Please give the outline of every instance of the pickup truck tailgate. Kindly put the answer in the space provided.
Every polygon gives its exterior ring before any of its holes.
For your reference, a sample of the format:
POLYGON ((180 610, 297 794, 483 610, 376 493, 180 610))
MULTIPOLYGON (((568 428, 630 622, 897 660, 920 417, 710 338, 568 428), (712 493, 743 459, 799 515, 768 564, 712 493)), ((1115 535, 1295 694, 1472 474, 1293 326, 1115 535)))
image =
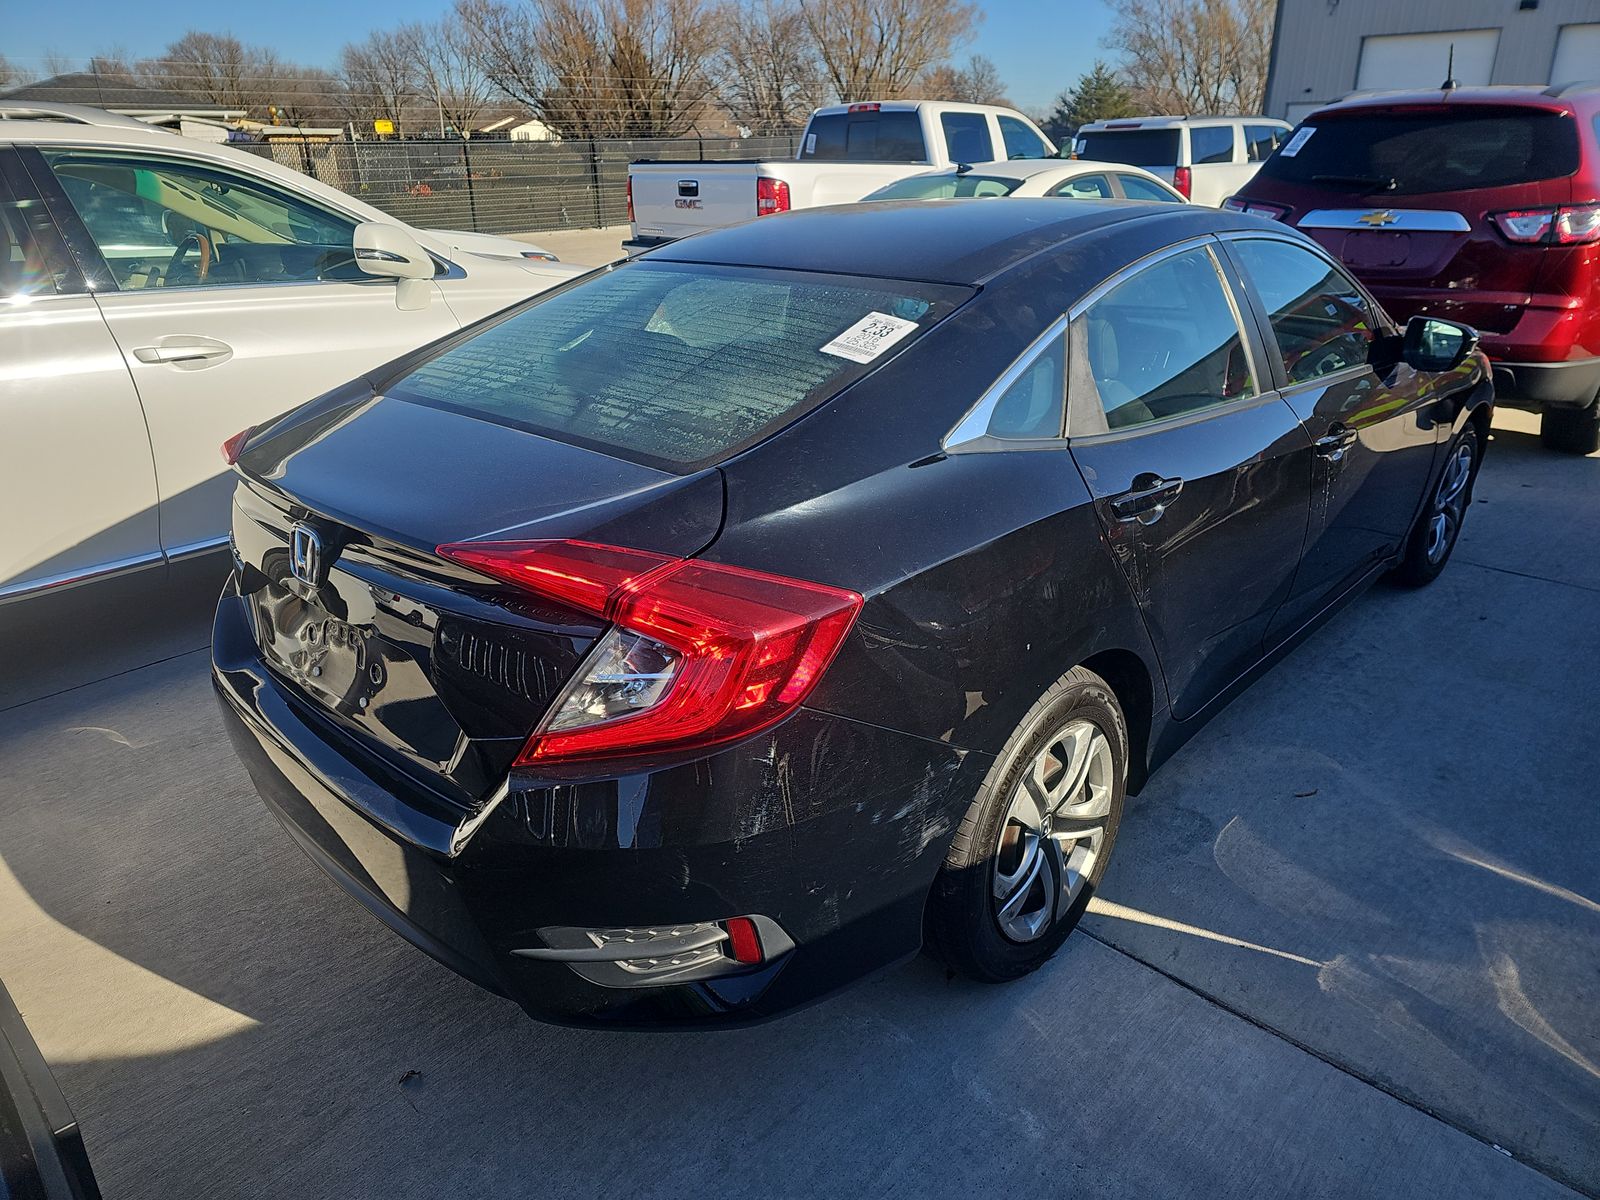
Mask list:
POLYGON ((629 170, 636 235, 647 237, 677 238, 747 220, 756 216, 757 170, 749 164, 691 162, 637 165, 629 170))

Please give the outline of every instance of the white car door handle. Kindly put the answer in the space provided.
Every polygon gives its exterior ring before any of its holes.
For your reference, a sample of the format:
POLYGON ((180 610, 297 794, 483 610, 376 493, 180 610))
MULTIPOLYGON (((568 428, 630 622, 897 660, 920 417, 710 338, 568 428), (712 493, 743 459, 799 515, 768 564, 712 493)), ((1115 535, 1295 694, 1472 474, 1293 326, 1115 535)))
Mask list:
POLYGON ((175 363, 231 358, 231 347, 223 342, 208 340, 178 344, 168 344, 135 348, 132 353, 140 362, 152 364, 175 363))

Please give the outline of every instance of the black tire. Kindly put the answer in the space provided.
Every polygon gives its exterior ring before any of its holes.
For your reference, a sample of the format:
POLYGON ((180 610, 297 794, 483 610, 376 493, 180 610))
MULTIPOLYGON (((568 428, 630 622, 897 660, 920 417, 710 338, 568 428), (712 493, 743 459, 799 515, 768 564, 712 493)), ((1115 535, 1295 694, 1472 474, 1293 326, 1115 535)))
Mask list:
POLYGON ((1482 461, 1483 439, 1477 426, 1470 420, 1450 443, 1439 478, 1433 483, 1428 500, 1407 539, 1403 554, 1393 572, 1393 579, 1403 587, 1424 587, 1438 577, 1450 559, 1471 504, 1477 473, 1482 461), (1459 488, 1452 490, 1452 465, 1464 451, 1471 453, 1470 463, 1459 488), (1435 523, 1443 515, 1446 525, 1442 542, 1438 541, 1435 523))
POLYGON ((1588 455, 1600 449, 1600 397, 1584 408, 1559 407, 1545 410, 1541 419, 1540 434, 1542 444, 1549 449, 1567 454, 1588 455))
MULTIPOLYGON (((1104 679, 1078 666, 1055 683, 1028 711, 995 761, 958 828, 929 900, 926 920, 929 950, 959 974, 984 982, 1005 982, 1031 973, 1051 957, 1079 921, 1106 870, 1122 814, 1128 770, 1129 745, 1126 722, 1118 700, 1104 679), (1018 942, 1002 931, 994 893, 1003 832, 1025 772, 1068 731, 1082 728, 1081 721, 1102 734, 1109 749, 1109 803, 1097 849, 1076 895, 1032 941, 1018 942)), ((1045 855, 1045 864, 1057 885, 1062 877, 1059 862, 1045 855)), ((1049 907, 1057 910, 1072 894, 1063 897, 1058 888, 1049 907)))

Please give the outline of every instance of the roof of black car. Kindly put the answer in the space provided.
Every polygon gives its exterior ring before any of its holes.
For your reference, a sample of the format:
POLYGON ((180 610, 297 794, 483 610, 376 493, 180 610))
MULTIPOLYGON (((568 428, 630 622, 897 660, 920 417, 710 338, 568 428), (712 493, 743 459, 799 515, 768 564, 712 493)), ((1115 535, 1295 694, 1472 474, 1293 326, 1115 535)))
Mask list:
POLYGON ((1047 197, 881 202, 799 210, 693 236, 653 250, 646 257, 651 260, 750 266, 967 285, 982 283, 1042 251, 1079 236, 1122 222, 1159 220, 1170 223, 1174 241, 1254 221, 1207 207, 1147 202, 1073 200, 1047 197))

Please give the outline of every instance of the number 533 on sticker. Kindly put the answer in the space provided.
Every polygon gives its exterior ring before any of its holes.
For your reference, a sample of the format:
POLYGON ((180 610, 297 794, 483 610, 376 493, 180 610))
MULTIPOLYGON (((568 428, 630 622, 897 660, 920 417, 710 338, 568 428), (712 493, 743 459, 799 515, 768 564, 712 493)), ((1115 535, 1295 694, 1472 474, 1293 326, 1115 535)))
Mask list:
POLYGON ((916 329, 916 322, 873 310, 820 348, 820 352, 864 364, 872 361, 916 329))

